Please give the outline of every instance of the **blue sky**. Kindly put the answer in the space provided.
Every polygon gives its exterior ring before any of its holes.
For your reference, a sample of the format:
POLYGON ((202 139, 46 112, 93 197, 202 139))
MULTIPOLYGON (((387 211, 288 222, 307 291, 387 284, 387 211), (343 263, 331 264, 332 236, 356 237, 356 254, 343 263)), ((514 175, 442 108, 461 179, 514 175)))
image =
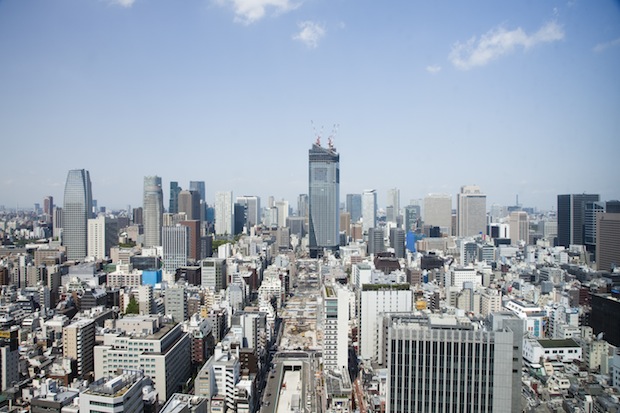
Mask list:
POLYGON ((190 180, 206 180, 207 202, 213 202, 215 191, 232 190, 235 195, 249 194, 288 200, 295 206, 297 194, 307 192, 307 155, 317 131, 326 138, 338 124, 334 142, 341 155, 341 195, 376 188, 382 206, 388 188, 399 187, 403 205, 430 192, 457 193, 461 185, 478 184, 488 197, 488 203, 513 204, 517 193, 522 204, 547 210, 555 206, 557 193, 600 193, 603 199, 620 199, 620 8, 619 2, 489 1, 450 2, 337 0, 0 0, 0 206, 31 206, 51 194, 60 206, 68 169, 83 168, 90 170, 95 200, 109 208, 141 205, 144 175, 161 175, 166 205, 170 180, 187 189, 190 180))

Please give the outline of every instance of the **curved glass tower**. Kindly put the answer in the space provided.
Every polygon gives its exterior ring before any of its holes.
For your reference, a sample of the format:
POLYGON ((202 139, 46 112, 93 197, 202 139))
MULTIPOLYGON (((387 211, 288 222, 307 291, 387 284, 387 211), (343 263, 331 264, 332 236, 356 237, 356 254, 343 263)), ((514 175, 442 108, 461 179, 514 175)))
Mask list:
POLYGON ((322 147, 318 141, 309 151, 309 245, 311 258, 322 254, 324 249, 338 250, 339 244, 339 155, 331 145, 327 148, 322 147))
POLYGON ((66 182, 64 194, 62 240, 65 247, 68 260, 83 260, 87 254, 87 223, 89 218, 92 218, 92 199, 91 184, 89 172, 83 169, 69 170, 66 182))

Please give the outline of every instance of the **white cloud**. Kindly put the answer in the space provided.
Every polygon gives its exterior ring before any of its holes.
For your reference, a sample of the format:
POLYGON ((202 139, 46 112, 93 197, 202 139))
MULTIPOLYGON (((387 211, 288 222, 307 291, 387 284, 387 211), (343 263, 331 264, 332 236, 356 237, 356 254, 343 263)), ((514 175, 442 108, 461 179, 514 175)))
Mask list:
POLYGON ((620 38, 607 42, 598 44, 592 49, 596 52, 599 53, 609 48, 620 46, 620 38))
POLYGON ((135 0, 109 0, 110 3, 116 5, 118 5, 125 8, 129 8, 134 4, 135 0))
POLYGON ((467 70, 477 66, 483 66, 503 55, 510 53, 517 47, 522 47, 528 49, 542 43, 547 43, 560 40, 564 38, 564 32, 561 26, 554 22, 549 22, 543 26, 535 33, 528 35, 523 29, 519 28, 509 31, 502 27, 491 30, 478 39, 474 36, 465 43, 457 42, 453 47, 449 55, 449 59, 455 67, 463 70, 467 70))
POLYGON ((441 66, 437 65, 430 65, 426 67, 426 71, 429 73, 434 74, 439 73, 437 72, 441 71, 441 66))
POLYGON ((267 10, 273 10, 274 14, 281 14, 299 7, 300 3, 295 3, 290 0, 215 0, 217 4, 224 6, 229 5, 233 8, 235 15, 235 21, 247 25, 251 24, 263 18, 267 14, 267 10))
POLYGON ((318 23, 310 21, 305 21, 297 24, 300 30, 301 31, 293 36, 293 40, 298 40, 305 44, 308 48, 315 48, 318 46, 318 42, 325 36, 326 30, 324 26, 318 23))

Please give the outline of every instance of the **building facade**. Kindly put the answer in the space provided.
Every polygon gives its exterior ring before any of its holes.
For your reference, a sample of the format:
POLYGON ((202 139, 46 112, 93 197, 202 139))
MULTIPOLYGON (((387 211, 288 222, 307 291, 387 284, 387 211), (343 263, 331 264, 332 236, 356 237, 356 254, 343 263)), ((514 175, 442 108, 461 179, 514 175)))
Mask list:
POLYGON ((63 244, 66 248, 67 260, 83 260, 87 255, 87 222, 92 216, 92 194, 90 176, 88 171, 83 169, 77 170, 70 170, 67 177, 64 194, 64 202, 62 210, 62 236, 63 244))
POLYGON ((145 247, 161 246, 161 232, 163 216, 163 194, 161 184, 161 177, 155 176, 144 176, 143 201, 143 220, 144 242, 145 247))

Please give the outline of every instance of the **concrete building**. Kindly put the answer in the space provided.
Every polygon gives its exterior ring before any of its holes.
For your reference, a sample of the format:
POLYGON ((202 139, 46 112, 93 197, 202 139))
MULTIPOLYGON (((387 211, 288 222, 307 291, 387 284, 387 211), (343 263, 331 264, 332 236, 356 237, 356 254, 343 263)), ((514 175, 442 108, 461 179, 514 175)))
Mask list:
POLYGON ((142 399, 143 393, 143 387, 150 384, 150 380, 144 376, 142 372, 138 371, 127 371, 120 375, 97 380, 90 385, 86 391, 80 393, 79 398, 79 413, 138 413, 144 411, 144 404, 142 399))
POLYGON ((447 411, 506 412, 521 411, 521 357, 519 344, 522 339, 522 328, 517 320, 510 318, 495 320, 488 329, 479 329, 469 319, 446 315, 421 315, 397 320, 388 327, 388 375, 386 395, 386 412, 447 411))
POLYGON ((216 292, 226 288, 227 284, 227 273, 226 260, 222 258, 206 258, 200 262, 201 270, 201 285, 204 287, 209 288, 216 292))
POLYGON ((348 335, 349 313, 349 295, 344 288, 336 285, 328 285, 323 288, 323 336, 324 340, 323 345, 323 362, 325 370, 338 371, 348 374, 348 335))
POLYGON ((225 235, 232 236, 234 233, 233 223, 234 225, 233 195, 232 191, 228 191, 224 192, 216 192, 215 205, 215 231, 216 235, 225 235))
POLYGON ((201 195, 198 191, 192 190, 181 190, 178 195, 178 209, 177 213, 185 213, 186 217, 186 220, 201 220, 201 195))
POLYGON ((365 190, 362 194, 362 229, 364 234, 368 234, 370 228, 376 228, 377 208, 377 197, 376 190, 371 189, 369 190, 365 190))
POLYGON ((247 228, 251 228, 261 223, 261 214, 260 197, 251 195, 245 195, 236 197, 236 203, 244 206, 245 212, 245 225, 247 228))
POLYGON ((350 215, 352 224, 358 222, 362 216, 362 194, 346 194, 346 210, 350 215))
POLYGON ((189 248, 189 229, 187 226, 179 224, 175 226, 162 226, 162 258, 164 271, 168 273, 174 273, 177 269, 187 265, 188 264, 189 248))
POLYGON ((527 212, 523 211, 512 211, 509 216, 509 223, 511 244, 516 245, 520 242, 525 242, 525 244, 529 244, 529 218, 527 212))
POLYGON ((164 297, 165 303, 166 314, 172 316, 174 322, 180 323, 188 319, 188 312, 185 288, 182 286, 176 285, 166 288, 164 297))
POLYGON ((598 194, 564 194, 557 196, 557 226, 558 224, 557 239, 558 245, 563 246, 567 248, 571 245, 585 245, 585 236, 584 232, 585 224, 585 210, 587 202, 598 202, 600 198, 598 194))
POLYGON ((95 363, 95 379, 116 376, 119 369, 141 370, 152 379, 155 388, 159 394, 159 399, 165 401, 173 394, 178 391, 191 375, 191 352, 189 335, 183 331, 181 324, 168 324, 163 322, 163 318, 158 316, 136 316, 115 320, 115 332, 103 334, 103 344, 94 347, 95 363))
POLYGON ((486 195, 483 194, 478 186, 470 185, 461 187, 461 191, 457 196, 457 223, 458 227, 457 234, 460 237, 474 237, 486 233, 487 220, 486 215, 486 195))
POLYGON ((597 269, 604 271, 611 271, 612 268, 620 266, 620 213, 598 213, 597 218, 596 256, 597 269))
POLYGON ((223 347, 221 343, 216 346, 214 353, 199 371, 195 381, 195 394, 199 396, 207 398, 210 402, 219 397, 224 401, 227 409, 234 411, 235 403, 235 388, 240 379, 240 365, 238 349, 233 350, 223 347))
POLYGON ((161 177, 155 176, 146 176, 144 179, 143 202, 143 216, 144 246, 146 247, 161 246, 161 233, 163 214, 163 195, 161 183, 161 177))
POLYGON ((436 226, 440 227, 441 232, 447 235, 452 235, 452 197, 447 194, 428 194, 424 199, 424 215, 423 220, 426 225, 436 226))
POLYGON ((103 215, 100 215, 96 218, 88 219, 88 232, 87 255, 90 257, 100 260, 110 257, 110 248, 118 243, 118 228, 117 221, 103 215))
POLYGON ((85 378, 92 374, 94 370, 94 361, 93 348, 95 344, 95 335, 96 325, 94 320, 90 319, 82 319, 74 322, 63 328, 63 355, 77 361, 77 373, 80 377, 85 378))
POLYGON ((395 223, 397 222, 397 218, 400 214, 400 190, 397 188, 391 188, 387 190, 386 213, 386 221, 395 223))

